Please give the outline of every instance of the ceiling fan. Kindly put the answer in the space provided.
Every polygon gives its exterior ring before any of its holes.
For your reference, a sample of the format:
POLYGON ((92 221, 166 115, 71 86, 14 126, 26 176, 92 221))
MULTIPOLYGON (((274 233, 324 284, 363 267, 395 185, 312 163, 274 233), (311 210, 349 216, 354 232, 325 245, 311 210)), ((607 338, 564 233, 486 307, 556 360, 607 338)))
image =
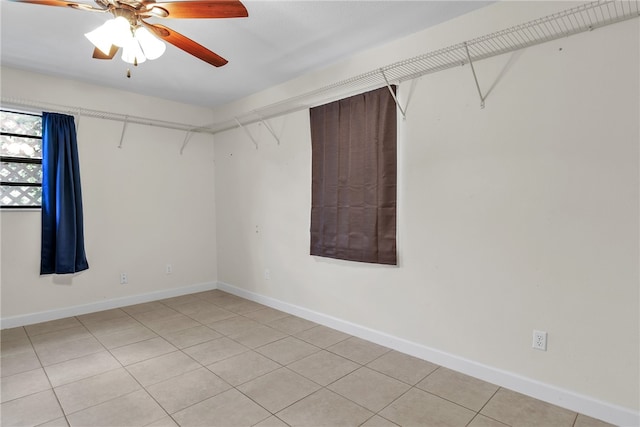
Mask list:
POLYGON ((155 2, 155 0, 95 0, 97 6, 65 0, 12 0, 17 2, 70 8, 95 12, 110 13, 115 17, 101 27, 86 35, 95 45, 93 59, 112 59, 120 48, 123 47, 123 60, 136 65, 146 59, 155 59, 164 52, 164 45, 152 36, 157 37, 202 60, 216 67, 224 66, 228 61, 215 53, 187 37, 165 26, 146 22, 147 18, 195 19, 248 17, 248 13, 244 5, 238 0, 204 0, 155 2), (100 36, 116 31, 117 27, 124 33, 124 39, 116 36, 103 37, 98 41, 91 37, 91 34, 100 36), (145 43, 151 52, 154 42, 159 50, 151 54, 143 52, 145 43), (136 45, 128 44, 135 39, 136 45))

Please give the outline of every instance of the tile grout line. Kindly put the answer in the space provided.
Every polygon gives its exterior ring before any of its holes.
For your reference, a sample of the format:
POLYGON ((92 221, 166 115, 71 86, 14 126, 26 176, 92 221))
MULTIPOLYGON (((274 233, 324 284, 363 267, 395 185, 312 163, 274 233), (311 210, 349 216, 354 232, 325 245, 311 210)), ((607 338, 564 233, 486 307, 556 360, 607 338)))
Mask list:
MULTIPOLYGON (((120 369, 123 369, 130 376, 136 381, 141 388, 146 391, 135 377, 134 378, 118 358, 112 353, 110 349, 106 348, 96 335, 84 324, 81 319, 77 319, 98 342, 103 346, 105 351, 120 365, 120 367, 109 370, 84 378, 62 385, 72 384, 89 378, 94 378, 100 375, 120 369)), ((135 391, 118 396, 112 398, 105 401, 94 404, 74 412, 68 415, 72 415, 103 404, 139 391, 140 390, 133 390, 135 391)), ((68 418, 66 418, 68 425, 71 426, 68 418)), ((104 321, 109 321, 114 319, 107 319, 104 321)), ((133 319, 137 322, 140 323, 137 319, 133 319)), ((129 317, 133 318, 133 317, 126 313, 129 317)), ((119 307, 118 310, 122 310, 119 307)), ((64 412, 66 417, 66 412, 62 411, 64 412)))
MULTIPOLYGON (((162 405, 160 405, 146 388, 140 382, 127 368, 111 351, 113 349, 109 349, 104 346, 98 337, 94 335, 92 331, 88 330, 91 335, 100 343, 104 347, 106 352, 107 352, 120 364, 120 368, 118 368, 100 373, 86 378, 92 378, 105 373, 114 371, 117 369, 122 369, 138 384, 140 388, 139 390, 135 390, 129 393, 124 394, 107 400, 87 407, 73 413, 78 413, 86 410, 115 400, 132 394, 142 390, 165 412, 165 414, 173 419, 169 413, 165 409, 162 405)), ((122 310, 126 315, 134 320, 139 324, 145 328, 150 329, 136 318, 120 308, 117 310, 122 310)), ((114 332, 114 333, 119 332, 125 330, 132 329, 133 327, 129 328, 124 328, 120 330, 114 332)), ((86 325, 80 319, 76 319, 81 322, 86 329, 88 329, 86 325)), ((114 319, 107 319, 103 321, 107 322, 114 319)), ((155 420, 150 423, 151 424, 161 419, 160 417, 158 420, 155 420)), ((149 341, 147 340, 143 340, 141 341, 137 341, 136 343, 140 342, 149 341)), ((75 381, 81 381, 83 379, 75 381)), ((70 427, 70 425, 67 418, 68 423, 70 427)), ((154 330, 153 332, 157 334, 154 330)), ((154 339, 153 337, 149 339, 154 339)), ((115 348, 120 348, 119 346, 115 348)), ((148 358, 144 360, 149 360, 148 358)))
MULTIPOLYGON (((323 350, 338 357, 340 357, 355 363, 359 366, 355 369, 345 374, 326 385, 322 385, 305 376, 294 371, 287 367, 287 365, 283 365, 279 362, 257 351, 260 348, 268 345, 285 339, 289 337, 292 337, 296 339, 299 339, 292 334, 281 330, 279 331, 287 334, 287 336, 282 338, 263 345, 259 347, 249 349, 249 351, 253 351, 280 365, 280 369, 284 368, 293 373, 299 375, 315 384, 321 388, 309 394, 304 396, 288 405, 276 412, 272 412, 253 399, 249 396, 245 394, 240 390, 236 387, 243 385, 233 386, 234 390, 235 389, 240 393, 245 396, 258 405, 264 409, 272 415, 280 419, 276 414, 294 405, 300 401, 305 399, 310 396, 323 390, 333 393, 345 399, 355 405, 362 408, 367 411, 373 413, 368 419, 375 417, 376 415, 380 416, 378 413, 384 409, 383 407, 379 412, 372 411, 356 402, 341 394, 329 389, 328 386, 334 383, 358 370, 364 367, 367 367, 367 364, 375 361, 382 357, 393 350, 389 349, 383 353, 365 364, 348 358, 342 355, 336 353, 328 349, 328 348, 338 344, 354 336, 348 336, 341 340, 337 342, 332 344, 325 348, 315 346, 314 344, 307 342, 308 344, 313 345, 318 348, 318 351, 314 352, 313 355, 323 350)), ((400 381, 404 384, 409 386, 406 392, 402 393, 398 398, 400 397, 413 388, 414 386, 406 383, 393 377, 386 375, 385 373, 379 372, 372 368, 368 368, 378 373, 394 380, 400 381)), ((258 378, 263 377, 275 371, 271 371, 257 377, 247 381, 243 384, 253 381, 258 378)), ((314 326, 294 333, 300 333, 321 325, 317 324, 314 326)), ((255 320, 248 317, 243 314, 233 312, 236 314, 245 318, 255 321, 255 320)), ((273 327, 267 323, 258 321, 258 324, 273 327)), ((436 369, 423 377, 419 382, 425 378, 437 369, 436 369)), ((235 342, 238 342, 228 336, 223 334, 225 336, 235 342)), ((290 363, 294 363, 305 358, 300 358, 302 359, 295 360, 290 363)), ((289 315, 282 318, 291 317, 296 317, 292 315, 289 315)), ((235 356, 230 356, 229 358, 220 360, 220 361, 225 360, 235 356)), ((221 307, 225 309, 230 309, 227 307, 221 307)), ((276 319, 273 321, 280 320, 281 319, 276 319)), ((305 343, 307 341, 301 340, 305 343)), ((385 420, 387 418, 381 417, 385 420)), ((309 355, 304 357, 309 357, 309 355)), ((390 404, 394 402, 392 401, 390 404)))
MULTIPOLYGON (((230 386, 230 388, 208 397, 197 402, 193 402, 193 403, 179 410, 172 414, 167 411, 155 398, 147 389, 147 388, 140 383, 134 376, 134 378, 140 385, 150 396, 167 414, 177 425, 179 425, 178 421, 173 417, 174 414, 188 409, 189 408, 199 404, 205 401, 221 394, 229 390, 234 389, 238 392, 244 395, 241 391, 237 389, 237 387, 230 384, 222 378, 213 372, 205 365, 204 365, 199 361, 195 359, 190 355, 183 350, 208 342, 214 341, 221 338, 227 338, 237 343, 237 341, 234 340, 227 335, 204 324, 198 320, 191 317, 191 316, 181 313, 186 316, 200 324, 200 326, 203 326, 213 330, 218 333, 222 334, 222 337, 202 342, 202 343, 195 344, 192 346, 186 347, 182 349, 178 349, 181 353, 188 357, 199 365, 203 368, 210 372, 226 384, 230 386)), ((155 384, 159 384, 163 382, 178 377, 174 376, 155 384)), ((243 345, 247 350, 239 354, 243 354, 249 351, 253 350, 243 345)), ((275 414, 263 407, 271 416, 275 416, 275 414)), ((220 361, 226 360, 237 355, 231 356, 230 357, 219 360, 220 361)), ((233 317, 239 317, 243 315, 234 313, 238 315, 233 317)), ((172 309, 174 308, 165 305, 167 304, 161 303, 172 309)), ((259 405, 258 402, 253 402, 255 403, 262 407, 262 405, 259 405)), ((245 395, 248 398, 253 401, 250 397, 245 395)), ((166 339, 160 335, 161 338, 166 339)), ((217 307, 215 304, 211 304, 217 307)), ((265 421, 268 417, 265 417, 265 421)), ((172 332, 177 332, 176 330, 172 332)), ((242 345, 243 344, 239 343, 238 344, 242 345)), ((161 357, 160 355, 156 357, 161 357)), ((150 360, 151 359, 145 359, 150 360)), ((193 371, 188 372, 194 372, 193 371)))
MULTIPOLYGON (((183 352, 172 344, 170 343, 177 351, 167 353, 160 355, 152 357, 132 363, 128 365, 124 365, 111 351, 113 349, 107 349, 105 346, 105 349, 121 366, 134 381, 139 385, 140 389, 131 392, 96 404, 75 412, 80 412, 85 410, 114 400, 131 394, 141 390, 143 390, 147 396, 152 399, 165 414, 165 416, 169 417, 178 424, 172 416, 156 399, 138 379, 131 373, 127 367, 134 364, 150 360, 156 357, 162 357, 162 356, 180 351, 180 352, 193 360, 190 356, 183 352)), ((168 342, 165 338, 160 335, 154 330, 150 328, 144 324, 138 319, 126 312, 127 311, 121 310, 124 312, 130 317, 132 318, 142 326, 154 332, 157 336, 168 342)), ((150 339, 138 341, 131 344, 136 344, 140 342, 148 341, 156 338, 148 338, 150 339)), ((146 425, 149 425, 163 418, 159 418, 146 425)), ((89 331, 95 338, 99 341, 98 337, 95 337, 91 331, 89 331)), ((203 367, 200 363, 194 360, 194 362, 198 363, 201 367, 203 367)), ((167 307, 165 303, 160 303, 167 307)), ((122 330, 131 329, 132 328, 126 328, 122 330)), ((106 321, 113 320, 111 319, 107 319, 106 321)), ((127 346, 125 345, 120 347, 127 346)), ((171 377, 170 379, 175 377, 171 377)))
MULTIPOLYGON (((292 332, 295 328, 283 327, 288 330, 283 330, 273 326, 268 323, 290 318, 294 319, 299 316, 288 314, 280 318, 261 321, 248 316, 252 313, 271 308, 259 304, 248 311, 244 311, 243 301, 253 302, 244 298, 236 297, 231 294, 225 293, 218 296, 200 300, 187 300, 183 303, 169 305, 161 300, 133 305, 128 307, 145 304, 156 303, 161 305, 138 313, 131 314, 122 307, 103 311, 119 310, 123 312, 123 316, 96 320, 92 328, 102 324, 106 325, 113 321, 126 318, 133 319, 137 325, 117 329, 104 335, 126 331, 139 326, 152 332, 156 336, 109 349, 89 327, 94 322, 80 319, 78 315, 70 317, 80 324, 49 331, 31 336, 25 327, 21 326, 32 351, 35 355, 40 368, 44 373, 50 388, 46 390, 51 390, 66 422, 70 427, 69 416, 93 407, 98 406, 143 390, 147 396, 151 398, 154 403, 161 408, 165 415, 150 423, 159 421, 166 416, 179 425, 178 421, 172 416, 177 413, 183 411, 228 391, 234 390, 264 410, 270 415, 257 423, 264 421, 272 416, 286 424, 277 414, 322 391, 333 393, 354 405, 372 413, 363 423, 367 422, 377 416, 385 420, 392 422, 380 414, 386 409, 413 390, 425 393, 443 400, 466 410, 474 413, 473 417, 467 422, 466 427, 470 425, 481 415, 502 424, 507 424, 494 418, 480 413, 485 409, 501 390, 508 390, 496 385, 497 388, 478 410, 472 409, 429 390, 421 389, 418 385, 439 370, 441 366, 432 364, 437 367, 413 384, 369 366, 394 350, 378 345, 387 351, 364 363, 349 358, 329 349, 354 337, 348 334, 338 341, 322 347, 295 335, 300 334, 323 325, 310 322, 313 326, 292 332), (64 411, 59 397, 39 354, 31 338, 52 333, 60 332, 71 329, 80 325, 91 337, 97 341, 102 349, 97 352, 70 358, 47 366, 53 366, 96 354, 103 351, 111 356, 118 363, 119 367, 78 379, 58 386, 61 387, 121 369, 138 384, 139 389, 124 394, 89 406, 69 414, 64 411), (187 373, 193 372, 203 368, 230 387, 225 389, 176 411, 171 415, 147 388, 179 377, 187 373), (336 391, 329 389, 330 386, 364 367, 384 377, 398 382, 409 387, 401 393, 378 411, 371 410, 336 391), (290 373, 303 378, 313 384, 318 388, 288 404, 277 411, 273 412, 243 392, 238 388, 250 382, 268 375, 284 368, 290 373), (208 367, 250 352, 255 353, 276 364, 278 367, 268 372, 259 375, 237 385, 230 384, 208 367), (332 380, 329 384, 323 385, 304 375, 293 370, 289 366, 300 361, 317 354, 323 351, 353 363, 358 367, 332 380), (141 383, 139 379, 132 374, 129 368, 134 365, 179 352, 195 363, 197 367, 146 386, 141 383), (283 337, 268 342, 255 347, 244 344, 230 337, 241 335, 252 328, 242 329, 237 332, 224 333, 209 325, 232 319, 246 319, 258 325, 270 328, 284 335, 283 337), (146 342, 157 338, 161 339, 175 349, 167 353, 156 355, 125 365, 118 359, 112 351, 127 346, 146 342), (204 364, 184 350, 225 338, 245 349, 242 352, 225 357, 209 364, 204 364), (177 330, 159 331, 139 320, 137 316, 161 309, 168 309, 182 316, 195 322, 196 326, 191 325, 177 330), (259 351, 260 349, 285 340, 289 338, 293 338, 311 346, 315 349, 312 353, 292 360, 285 364, 259 351), (167 335, 179 333, 187 329, 205 327, 220 335, 220 337, 206 340, 186 347, 180 348, 166 337, 167 335), (186 314, 179 309, 183 306, 186 311, 187 305, 203 300, 213 308, 226 311, 234 316, 208 323, 204 323, 191 315, 209 310, 208 306, 201 310, 186 314), (242 314, 231 309, 243 310, 242 314), (235 298, 223 299, 228 296, 232 296, 235 298), (216 303, 210 301, 220 299, 216 303)), ((574 415, 571 425, 575 427, 580 414, 572 411, 574 415)), ((183 298, 188 295, 164 299, 178 301, 178 298, 183 298)), ((69 341, 72 342, 86 338, 82 337, 69 341)), ((147 322, 153 324, 156 319, 152 319, 147 322)), ((59 339, 65 340, 64 333, 59 339)), ((40 392, 35 392, 26 396, 30 396, 40 392)), ((292 327, 295 323, 287 324, 292 327)), ((283 351, 287 351, 285 346, 283 351)))
POLYGON ((503 422, 487 416, 483 414, 481 414, 482 411, 488 404, 498 392, 498 391, 502 388, 498 386, 496 390, 491 396, 482 406, 476 413, 472 419, 471 419, 467 425, 468 426, 480 415, 484 416, 491 419, 506 425, 509 425, 503 422))
MULTIPOLYGON (((162 406, 147 389, 147 387, 140 383, 138 379, 134 376, 131 373, 127 367, 132 365, 153 359, 157 357, 162 357, 162 356, 180 351, 181 353, 185 355, 198 364, 202 368, 206 369, 211 372, 207 367, 203 365, 188 354, 183 351, 183 349, 176 348, 176 351, 170 352, 163 355, 159 355, 135 362, 129 365, 123 365, 121 361, 110 351, 113 349, 107 349, 104 345, 99 339, 87 326, 82 320, 77 318, 77 316, 73 316, 80 324, 92 337, 98 341, 103 348, 104 349, 100 351, 106 351, 120 364, 120 368, 118 368, 100 373, 84 378, 79 379, 75 381, 68 383, 59 385, 62 386, 76 382, 81 381, 85 379, 92 378, 114 370, 122 368, 136 381, 140 387, 140 389, 145 391, 146 394, 150 397, 162 408, 166 415, 173 419, 172 415, 167 412, 162 406)), ((141 325, 141 326, 151 330, 158 335, 157 337, 161 338, 166 341, 166 339, 159 333, 143 323, 132 315, 123 310, 126 315, 120 317, 128 317, 133 319, 141 325)), ((94 405, 89 406, 80 410, 76 411, 69 415, 86 410, 87 409, 103 404, 139 391, 137 390, 126 394, 109 399, 103 402, 98 403, 94 405)), ((47 379, 55 396, 57 400, 64 417, 68 421, 65 410, 62 410, 62 406, 58 398, 57 394, 55 394, 55 390, 50 381, 47 374, 47 379)), ((44 372, 44 368, 34 347, 27 332, 25 331, 28 337, 34 351, 38 359, 44 372)), ((216 332, 220 333, 225 337, 241 345, 243 344, 239 343, 223 333, 217 331, 216 332)), ((233 317, 244 317, 251 320, 255 320, 247 317, 242 314, 233 312, 237 315, 233 317)), ((286 368, 286 365, 283 365, 276 361, 269 358, 265 355, 263 355, 274 362, 279 364, 281 368, 286 368)), ((141 342, 148 341, 156 338, 148 338, 150 339, 138 341, 134 343, 128 344, 127 345, 135 344, 141 342)), ((79 358, 74 358, 59 362, 59 363, 63 363, 72 360, 78 359, 85 356, 80 356, 79 358)), ((114 333, 134 328, 132 327, 128 328, 124 328, 113 332, 114 333)), ((180 312, 169 306, 161 302, 164 306, 175 311, 179 313, 180 312)), ((196 319, 192 319, 197 322, 202 326, 208 327, 207 325, 203 324, 196 319)), ((230 387, 235 389, 244 395, 241 391, 237 389, 237 387, 229 384, 230 387)), ((111 320, 118 319, 116 318, 112 319, 105 319, 99 322, 107 322, 111 320)), ((265 408, 263 408, 273 416, 277 416, 275 414, 265 408)), ((53 332, 57 332, 61 330, 70 329, 74 326, 62 329, 55 331, 50 331, 53 332)), ((196 402, 189 406, 189 407, 208 399, 208 398, 198 402, 196 402)), ((293 335, 289 334, 287 336, 280 339, 282 340, 293 335)), ((256 349, 252 349, 247 347, 249 349, 246 351, 255 351, 258 347, 256 349)), ((177 376, 165 379, 168 380, 177 377, 177 376)), ((220 394, 221 393, 208 397, 210 398, 220 394)), ((265 325, 263 322, 257 322, 257 323, 265 325)), ((270 344, 273 342, 262 345, 265 346, 270 344)), ((212 374, 219 378, 216 374, 212 372, 212 374)), ((37 335, 43 335, 50 332, 45 332, 47 333, 41 334, 37 335)), ((262 407, 258 402, 254 402, 257 404, 262 407)), ((259 308, 253 311, 261 310, 259 308)), ((226 358, 219 361, 229 359, 226 358)), ((250 397, 245 395, 248 399, 250 397)), ((177 331, 170 331, 173 332, 179 332, 177 331)), ((287 333, 283 331, 279 332, 287 333)), ((280 340, 276 340, 275 343, 280 340)), ((121 347, 113 347, 115 348, 119 348, 121 347)), ((222 381, 226 382, 221 378, 222 381)), ((153 311, 152 309, 148 311, 153 311)), ((187 409, 184 408, 180 410, 187 409)), ((188 317, 188 315, 184 315, 188 317)), ((214 339, 210 341, 216 340, 214 339)), ((230 356, 230 358, 234 356, 230 356)), ((300 374, 295 373, 298 375, 300 374)), ((187 329, 189 328, 184 328, 187 329)), ((298 331, 301 332, 303 331, 298 331)), ((46 370, 45 373, 46 375, 46 370)), ((188 371, 191 372, 193 371, 188 371)), ((267 374, 262 374, 265 375, 267 374)), ((320 351, 320 347, 319 350, 320 351)))
MULTIPOLYGON (((294 402, 287 406, 288 407, 309 396, 310 395, 315 393, 322 389, 324 389, 333 393, 336 393, 333 391, 328 389, 327 386, 328 386, 343 378, 353 372, 357 370, 363 368, 361 367, 366 367, 366 365, 359 362, 357 362, 347 358, 347 360, 350 360, 360 366, 354 370, 348 373, 330 383, 325 386, 319 384, 312 380, 307 378, 309 380, 310 380, 314 383, 320 387, 320 389, 315 391, 312 393, 303 397, 295 402, 294 402)), ((269 360, 273 360, 276 363, 282 367, 277 369, 285 368, 289 371, 297 375, 301 375, 293 371, 285 365, 283 365, 279 362, 272 359, 265 355, 262 355, 268 358, 269 360)), ((180 351, 184 354, 188 356, 189 358, 193 360, 200 365, 200 366, 206 368, 204 369, 209 369, 205 366, 204 366, 198 361, 194 359, 189 355, 182 351, 182 349, 178 349, 178 351, 180 351)), ((335 355, 341 357, 345 357, 338 354, 334 353, 329 350, 318 347, 318 351, 314 353, 314 354, 322 350, 328 351, 329 352, 335 355)), ((136 382, 144 389, 147 394, 150 394, 146 388, 146 387, 141 384, 137 379, 138 378, 133 377, 136 382)), ((86 326, 80 319, 75 319, 78 320, 84 326, 93 337, 97 339, 97 338, 86 326)), ((392 350, 388 350, 388 351, 369 362, 367 363, 370 363, 378 359, 386 354, 392 350)), ((360 405, 350 399, 346 398, 347 397, 340 395, 338 392, 338 396, 339 395, 353 403, 361 407, 363 406, 360 405)), ((121 366, 123 368, 131 375, 130 371, 129 371, 125 365, 123 365, 118 359, 118 362, 121 366)), ((292 337, 297 338, 292 335, 293 334, 288 334, 287 337, 284 337, 280 339, 282 340, 288 337, 292 337)), ((115 356, 111 353, 110 349, 106 349, 105 347, 105 350, 109 352, 114 358, 115 356)), ((237 386, 231 386, 234 388, 239 392, 243 394, 244 395, 241 391, 237 389, 237 386)), ((275 414, 265 408, 263 408, 273 415, 276 416, 276 414, 275 414)), ((257 349, 249 349, 250 351, 254 351, 258 349, 259 347, 255 348, 257 349)), ((349 338, 350 337, 346 337, 345 339, 338 342, 341 342, 345 340, 349 338)), ((266 345, 260 346, 262 347, 270 344, 271 343, 264 344, 266 345)), ((139 363, 145 361, 143 360, 140 361, 135 363, 139 363)), ((238 314, 240 316, 246 317, 241 314, 235 313, 238 314)), ((407 391, 411 389, 412 387, 409 383, 410 387, 407 391)), ((376 415, 378 413, 374 413, 372 416, 372 417, 376 415)), ((258 402, 254 402, 257 404, 262 407, 258 402)), ((140 323, 141 323, 138 319, 134 319, 137 321, 140 323)), ((295 333, 303 332, 304 330, 302 331, 298 331, 295 333)), ((235 342, 237 342, 231 338, 228 338, 235 342)), ((152 357, 152 358, 146 359, 144 360, 149 360, 154 358, 152 357)), ((387 375, 383 373, 379 373, 386 376, 388 376, 387 375)), ((264 324, 265 323, 259 322, 257 323, 262 324, 264 324)), ((164 339, 166 339, 165 338, 160 335, 161 338, 164 339)), ((307 330, 313 328, 312 326, 311 328, 305 329, 307 330)), ((160 357, 163 355, 158 355, 160 356, 156 356, 156 357, 160 357)), ((264 374, 261 376, 267 375, 267 374, 268 373, 264 374)), ((169 415, 166 411, 165 409, 165 414, 166 412, 168 416, 169 415)), ((113 319, 108 319, 105 321, 111 320, 113 319)), ((198 324, 199 322, 202 326, 202 323, 198 321, 198 324)), ((150 396, 154 399, 155 402, 155 398, 152 397, 154 396, 150 396)), ((391 377, 388 378, 393 378, 395 381, 395 378, 391 377)), ((273 342, 276 342, 280 340, 277 340, 273 342)), ((338 343, 335 343, 331 345, 334 345, 338 343)), ((290 363, 294 363, 296 361, 294 361, 290 363)), ((362 408, 369 410, 368 409, 363 407, 362 408)), ((306 378, 307 377, 301 376, 304 378, 306 378)), ((312 345, 314 344, 308 343, 312 345)), ((221 360, 225 360, 227 359, 223 359, 221 360)), ((97 374, 95 375, 99 375, 101 374, 97 374)), ((158 404, 160 403, 156 401, 158 404)), ((282 409, 282 410, 286 408, 286 407, 282 409)), ((227 335, 222 334, 225 336, 227 335)), ((257 352, 260 354, 262 353, 257 352)), ((250 397, 248 396, 247 396, 248 398, 250 397)), ((251 399, 252 401, 254 400, 252 399, 251 399)), ((161 405, 160 405, 161 407, 163 406, 161 405)), ((258 310, 253 310, 256 311, 258 310)), ((142 325, 145 326, 147 325, 142 325)), ((373 368, 368 368, 371 369, 373 368)), ((254 379, 250 380, 251 381, 254 379)), ((95 406, 97 405, 92 405, 95 406)))
MULTIPOLYGON (((51 391, 55 398, 59 408, 68 426, 70 426, 70 423, 67 417, 67 415, 63 408, 59 398, 51 381, 48 373, 43 365, 39 355, 34 346, 30 336, 25 327, 24 329, 28 339, 33 351, 37 358, 46 377, 48 382, 51 387, 51 391)), ((53 420, 48 420, 44 422, 52 421, 53 420)))
POLYGON ((576 427, 574 426, 576 425, 579 414, 577 412, 574 419, 574 420, 572 424, 572 427, 576 427))
MULTIPOLYGON (((253 351, 263 356, 272 361, 280 366, 280 367, 271 371, 258 376, 236 386, 232 386, 235 390, 243 395, 253 402, 267 411, 271 416, 264 418, 266 419, 273 416, 284 422, 281 418, 277 416, 277 412, 278 413, 293 405, 302 400, 314 394, 323 389, 333 393, 335 393, 324 386, 292 370, 278 361, 273 359, 268 356, 257 351, 260 348, 274 343, 285 339, 291 337, 295 339, 300 339, 301 341, 314 346, 319 349, 311 354, 315 354, 323 350, 327 351, 326 348, 322 348, 296 337, 292 334, 285 331, 279 330, 281 332, 288 334, 284 337, 279 339, 255 348, 251 348, 246 352, 253 351), (263 377, 275 371, 283 368, 296 375, 299 375, 303 378, 312 382, 320 387, 320 388, 308 394, 293 402, 276 412, 271 411, 252 398, 241 391, 238 387, 242 385, 263 377)), ((237 315, 248 319, 256 322, 261 325, 267 326, 272 328, 274 327, 268 324, 268 323, 257 321, 242 314, 233 312, 237 315)), ((300 333, 313 328, 320 325, 316 325, 296 332, 294 333, 300 333)), ((274 319, 273 321, 280 320, 289 317, 296 317, 291 315, 287 315, 279 319, 274 319)), ((235 342, 238 342, 229 336, 219 331, 216 331, 221 333, 228 338, 235 342)), ((231 356, 228 358, 222 359, 214 363, 229 359, 236 356, 231 356)), ((356 370, 364 366, 360 363, 356 362, 359 366, 356 370)), ((348 399, 346 399, 358 406, 362 407, 362 406, 348 399)), ((230 311, 229 307, 220 307, 230 311)), ((261 309, 257 309, 250 312, 259 311, 261 309)), ((344 340, 338 341, 341 342, 349 338, 347 336, 344 340)), ((350 373, 346 373, 342 378, 350 373)), ((290 363, 296 362, 298 360, 295 360, 290 363)), ((241 345, 243 343, 237 343, 241 345)), ((375 412, 374 414, 371 416, 375 416, 375 412)), ((335 343, 331 345, 338 344, 335 343)), ((344 356, 336 355, 342 357, 344 356)), ((274 329, 278 330, 277 328, 274 329)))

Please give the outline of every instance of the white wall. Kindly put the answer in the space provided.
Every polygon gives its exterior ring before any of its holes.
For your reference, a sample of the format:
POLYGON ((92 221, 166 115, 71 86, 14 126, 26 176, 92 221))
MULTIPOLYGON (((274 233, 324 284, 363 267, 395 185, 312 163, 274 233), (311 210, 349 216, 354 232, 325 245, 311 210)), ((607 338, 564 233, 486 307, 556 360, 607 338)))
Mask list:
MULTIPOLYGON (((398 267, 386 267, 309 257, 310 177, 311 154, 307 110, 269 121, 281 140, 279 146, 262 125, 248 126, 260 146, 258 151, 242 130, 234 130, 215 136, 218 280, 248 291, 350 322, 485 365, 635 412, 639 409, 639 197, 639 28, 637 19, 477 63, 476 68, 484 93, 488 93, 486 109, 481 109, 469 67, 440 72, 400 86, 400 99, 409 103, 407 119, 399 122, 398 267), (532 329, 546 330, 549 336, 547 353, 531 349, 532 329)), ((221 111, 220 115, 264 106, 297 87, 326 84, 394 61, 399 52, 418 54, 544 15, 575 4, 509 2, 496 5, 372 51, 321 72, 246 99, 221 111)))
MULTIPOLYGON (((179 152, 185 137, 185 132, 132 124, 128 125, 120 148, 123 123, 81 116, 79 120, 78 139, 84 209, 85 243, 90 269, 75 275, 39 276, 40 250, 40 211, 1 211, 1 253, 2 319, 28 315, 205 283, 214 283, 217 278, 213 156, 212 135, 193 134, 182 156, 179 152), (128 273, 129 284, 120 285, 120 272, 128 273), (172 263, 173 274, 165 275, 166 263, 172 263)), ((2 68, 2 97, 79 107, 192 124, 205 124, 211 122, 211 111, 204 109, 7 68, 2 68)))
MULTIPOLYGON (((217 281, 385 333, 448 354, 635 412, 639 410, 640 309, 638 284, 639 126, 639 28, 637 19, 475 64, 484 93, 489 93, 486 108, 481 111, 469 67, 440 72, 400 86, 400 99, 409 102, 407 120, 399 122, 399 267, 386 267, 309 257, 310 159, 308 112, 304 111, 269 121, 281 140, 279 146, 262 125, 248 127, 260 144, 257 151, 241 129, 215 136, 195 135, 181 157, 182 132, 129 124, 122 149, 117 149, 123 124, 84 117, 80 119, 79 142, 84 195, 86 247, 91 269, 72 277, 39 276, 39 212, 1 212, 2 319, 217 281), (549 331, 549 351, 541 352, 530 349, 533 328, 549 331), (130 285, 119 285, 121 271, 128 272, 130 285), (172 262, 174 274, 164 275, 164 266, 172 262)), ((213 112, 217 121, 412 56, 530 20, 576 4, 552 2, 503 2, 358 56, 327 69, 274 88, 213 112)), ((211 122, 211 111, 59 79, 2 68, 2 96, 202 124, 211 122)))

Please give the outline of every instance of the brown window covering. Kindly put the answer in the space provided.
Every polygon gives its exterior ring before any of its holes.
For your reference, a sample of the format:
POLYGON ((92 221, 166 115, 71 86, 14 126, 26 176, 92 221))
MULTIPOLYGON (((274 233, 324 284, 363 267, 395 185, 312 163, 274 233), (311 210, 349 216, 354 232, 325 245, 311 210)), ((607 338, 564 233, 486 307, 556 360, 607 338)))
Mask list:
POLYGON ((310 109, 312 152, 311 255, 364 262, 396 265, 396 147, 397 143, 396 106, 388 87, 383 88, 310 109))

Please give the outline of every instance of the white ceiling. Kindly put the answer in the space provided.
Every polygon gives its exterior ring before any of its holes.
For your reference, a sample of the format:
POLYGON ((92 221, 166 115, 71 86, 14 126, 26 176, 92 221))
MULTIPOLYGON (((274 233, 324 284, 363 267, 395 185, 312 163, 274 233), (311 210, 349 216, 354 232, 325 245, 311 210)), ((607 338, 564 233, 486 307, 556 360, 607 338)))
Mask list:
POLYGON ((168 26, 226 58, 230 63, 220 68, 216 68, 170 45, 162 57, 135 67, 125 63, 118 56, 110 61, 91 59, 93 45, 82 35, 105 22, 108 15, 66 8, 19 3, 1 0, 1 63, 5 66, 50 74, 187 103, 211 107, 220 106, 316 69, 321 69, 352 54, 424 29, 486 5, 489 1, 325 1, 242 1, 249 13, 249 18, 219 19, 157 19, 149 21, 168 26), (126 78, 127 68, 131 69, 131 79, 126 78))

